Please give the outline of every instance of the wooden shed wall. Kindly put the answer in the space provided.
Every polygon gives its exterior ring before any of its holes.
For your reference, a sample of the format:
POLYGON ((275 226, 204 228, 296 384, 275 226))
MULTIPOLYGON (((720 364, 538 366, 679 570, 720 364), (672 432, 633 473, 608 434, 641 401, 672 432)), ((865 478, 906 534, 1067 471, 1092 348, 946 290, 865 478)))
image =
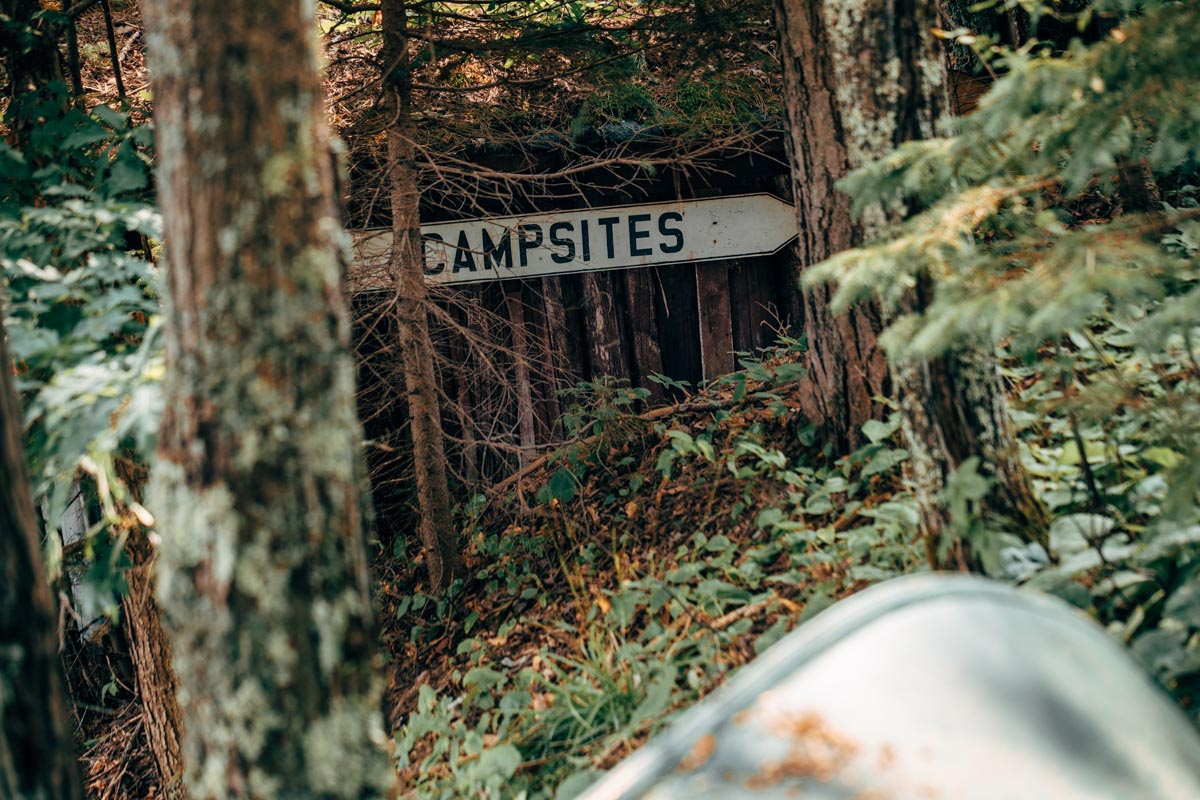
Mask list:
MULTIPOLYGON (((560 439, 564 432, 555 424, 565 405, 559 390, 606 375, 650 391, 650 403, 667 401, 669 392, 648 377, 656 373, 693 384, 736 370, 736 354, 770 346, 783 325, 798 329, 794 260, 789 246, 769 257, 570 275, 439 288, 432 335, 443 361, 439 366, 445 428, 451 440, 456 470, 464 479, 495 478, 507 473, 543 446, 560 439)), ((705 172, 661 169, 655 178, 640 177, 637 167, 612 171, 551 201, 489 195, 490 200, 455 208, 455 198, 425 189, 422 212, 423 222, 498 214, 550 212, 575 208, 765 192, 786 198, 786 164, 780 147, 769 145, 756 152, 745 152, 722 159, 705 172)), ((405 492, 394 498, 388 493, 404 484, 404 470, 396 468, 406 450, 404 390, 387 309, 392 298, 386 293, 364 293, 353 298, 360 365, 360 408, 369 441, 377 504, 406 502, 405 492)))

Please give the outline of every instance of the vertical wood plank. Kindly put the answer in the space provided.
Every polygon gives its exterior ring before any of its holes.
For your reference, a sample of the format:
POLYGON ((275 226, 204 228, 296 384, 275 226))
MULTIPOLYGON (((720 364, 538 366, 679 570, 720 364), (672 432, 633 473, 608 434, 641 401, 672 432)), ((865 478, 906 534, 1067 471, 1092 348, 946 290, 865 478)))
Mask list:
POLYGON ((561 415, 561 406, 558 395, 559 390, 573 384, 578 377, 578 370, 572 366, 575 362, 570 357, 567 314, 564 303, 561 278, 552 277, 541 280, 544 320, 543 328, 545 360, 544 367, 548 383, 547 406, 551 424, 550 437, 554 436, 554 426, 561 415))
POLYGON ((696 288, 696 267, 680 265, 662 268, 658 273, 663 292, 655 297, 660 346, 665 374, 677 380, 687 381, 694 384, 702 378, 698 328, 699 322, 696 288))
POLYGON ((515 281, 504 281, 505 304, 511 331, 517 401, 518 433, 521 450, 520 455, 520 464, 523 468, 536 448, 536 441, 532 392, 529 367, 529 338, 526 323, 520 283, 515 281))
POLYGON ((796 335, 802 328, 802 307, 790 301, 799 294, 792 282, 796 270, 788 259, 790 248, 775 256, 754 260, 747 270, 750 304, 751 332, 755 347, 767 347, 774 344, 782 326, 788 326, 792 335, 796 335))
POLYGON ((516 376, 516 347, 514 343, 514 325, 510 322, 505 281, 481 283, 481 302, 472 328, 481 332, 483 340, 491 345, 486 352, 479 354, 490 362, 490 367, 475 371, 472 387, 476 400, 475 419, 479 441, 483 445, 481 467, 485 474, 510 473, 514 467, 511 451, 504 447, 494 447, 494 443, 507 442, 513 430, 519 431, 520 419, 519 402, 512 402, 518 383, 516 376))
POLYGON ((480 476, 478 446, 474 422, 474 412, 467 366, 469 362, 469 347, 464 334, 469 328, 469 316, 464 307, 477 296, 477 292, 462 291, 450 308, 450 315, 460 329, 449 333, 449 347, 454 389, 452 396, 454 401, 459 433, 462 440, 461 457, 465 478, 471 482, 479 482, 480 476), (464 301, 463 297, 471 298, 464 301))
POLYGON ((617 378, 628 378, 627 360, 620 332, 620 322, 613 287, 615 274, 609 273, 588 273, 583 276, 584 301, 586 316, 586 331, 588 339, 593 376, 607 375, 617 378))
POLYGON ((542 290, 542 280, 527 280, 522 282, 521 294, 528 334, 528 341, 530 376, 533 397, 534 417, 536 427, 535 438, 538 445, 552 440, 553 425, 558 415, 558 405, 554 387, 554 376, 555 360, 551 354, 544 296, 542 290))
POLYGON ((656 405, 664 399, 663 387, 658 383, 649 380, 648 375, 664 372, 663 361, 659 345, 655 309, 655 293, 657 286, 654 270, 636 269, 625 273, 625 285, 631 332, 631 347, 634 369, 634 377, 638 386, 649 391, 647 401, 656 405))
POLYGON ((752 306, 753 302, 750 283, 753 278, 752 262, 742 261, 731 262, 728 274, 733 346, 736 351, 753 352, 756 346, 752 306))
POLYGON ((590 370, 588 339, 586 332, 586 313, 582 277, 577 274, 560 276, 559 286, 563 308, 566 337, 564 352, 566 358, 564 368, 571 371, 571 383, 581 380, 590 380, 595 377, 590 370))
POLYGON ((699 313, 699 330, 701 365, 704 379, 708 380, 733 371, 733 342, 729 287, 729 262, 713 262, 696 265, 696 302, 699 313))
MULTIPOLYGON (((788 323, 792 336, 798 336, 804 329, 804 290, 800 285, 800 278, 804 265, 800 256, 798 240, 784 248, 769 260, 773 263, 775 280, 774 285, 778 290, 774 294, 779 317, 788 323)), ((795 193, 789 173, 776 174, 772 180, 772 191, 787 202, 795 204, 795 193)), ((773 342, 775 334, 771 333, 766 337, 773 342)))

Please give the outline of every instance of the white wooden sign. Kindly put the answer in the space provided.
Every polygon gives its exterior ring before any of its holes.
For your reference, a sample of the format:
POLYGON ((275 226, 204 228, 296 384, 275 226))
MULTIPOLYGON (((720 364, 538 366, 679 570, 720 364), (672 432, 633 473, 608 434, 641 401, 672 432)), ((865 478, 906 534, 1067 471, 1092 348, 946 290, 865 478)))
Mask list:
MULTIPOLYGON (((695 200, 674 201, 429 224, 421 226, 426 277, 433 283, 463 283, 751 257, 775 253, 798 234, 794 207, 766 193, 695 200)), ((392 240, 390 229, 362 231, 354 236, 356 262, 350 277, 351 290, 359 291, 385 288, 391 285, 387 266, 392 240)))

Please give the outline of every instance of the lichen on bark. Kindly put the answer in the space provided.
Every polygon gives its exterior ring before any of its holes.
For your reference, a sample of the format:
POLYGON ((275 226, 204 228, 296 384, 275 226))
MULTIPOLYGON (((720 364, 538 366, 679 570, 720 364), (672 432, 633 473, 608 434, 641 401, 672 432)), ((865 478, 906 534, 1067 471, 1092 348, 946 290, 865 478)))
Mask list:
POLYGON ((167 351, 166 406, 150 496, 162 536, 158 590, 175 648, 184 735, 185 780, 191 798, 370 798, 391 796, 395 776, 384 749, 379 656, 376 652, 359 494, 361 433, 356 416, 348 312, 341 291, 345 237, 338 223, 312 27, 312 4, 291 0, 159 0, 145 4, 155 88, 161 194, 166 226, 165 304, 167 351))
MULTIPOLYGON (((850 247, 860 247, 911 209, 870 206, 852 222, 849 199, 835 187, 850 171, 889 154, 902 142, 930 138, 949 110, 943 54, 930 31, 937 17, 933 0, 776 0, 794 186, 800 225, 799 252, 802 265, 814 264, 850 247)), ((1030 488, 1007 417, 1003 388, 992 355, 966 350, 929 362, 886 364, 876 338, 888 321, 876 302, 866 302, 839 316, 830 312, 831 286, 812 286, 803 298, 812 390, 803 410, 839 450, 855 447, 860 424, 881 411, 874 396, 899 395, 906 445, 909 450, 908 476, 921 510, 922 528, 934 554, 944 533, 956 524, 945 515, 942 496, 947 477, 969 457, 979 455, 995 485, 986 502, 992 523, 1000 519, 1035 540, 1044 534, 1046 514, 1030 488)), ((901 302, 901 312, 920 312, 929 302, 915 284, 901 302)), ((972 566, 969 554, 954 565, 972 566)))

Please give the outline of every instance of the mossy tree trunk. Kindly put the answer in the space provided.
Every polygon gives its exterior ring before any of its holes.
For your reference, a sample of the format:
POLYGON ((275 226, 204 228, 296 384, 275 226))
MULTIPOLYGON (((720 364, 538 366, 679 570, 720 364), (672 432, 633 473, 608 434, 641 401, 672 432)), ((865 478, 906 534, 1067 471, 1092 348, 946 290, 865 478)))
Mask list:
MULTIPOLYGON (((947 108, 944 56, 929 30, 936 24, 936 4, 930 0, 775 0, 776 19, 781 38, 785 96, 803 264, 814 264, 848 247, 860 246, 890 221, 881 208, 869 209, 857 223, 851 221, 849 199, 833 186, 851 170, 886 155, 903 142, 929 137, 947 108)), ((978 564, 965 542, 948 540, 965 520, 951 520, 942 497, 947 478, 969 457, 978 456, 993 487, 984 502, 986 512, 1033 539, 1044 537, 1047 516, 1022 467, 997 366, 990 354, 959 350, 935 361, 887 365, 875 339, 884 322, 875 304, 863 304, 840 316, 829 313, 830 287, 818 287, 805 295, 804 310, 814 394, 807 412, 841 448, 855 445, 858 427, 878 411, 871 397, 884 394, 889 380, 900 399, 905 440, 911 455, 907 470, 920 504, 922 529, 934 565, 969 568, 978 564)), ((919 312, 928 303, 926 293, 913 291, 904 310, 919 312)))
POLYGON ((319 74, 313 5, 303 0, 154 0, 144 3, 155 92, 159 178, 167 255, 163 284, 167 367, 164 420, 149 495, 161 537, 157 590, 174 648, 184 731, 185 784, 193 798, 373 798, 391 795, 395 776, 385 752, 379 671, 360 507, 360 430, 355 411, 349 318, 343 291, 345 235, 340 229, 319 74))
POLYGON ((72 734, 71 713, 58 652, 57 613, 44 568, 36 519, 27 476, 21 429, 22 411, 12 384, 12 366, 0 324, 0 797, 30 800, 81 800, 85 797, 72 734))
POLYGON ((458 569, 460 556, 454 524, 435 367, 436 356, 429 329, 419 214, 420 193, 417 185, 411 112, 412 90, 409 62, 406 0, 383 0, 381 7, 383 41, 380 56, 385 88, 385 113, 390 123, 387 132, 387 167, 391 203, 393 243, 389 266, 396 288, 395 307, 403 373, 405 380, 419 512, 419 532, 431 584, 436 590, 448 587, 458 569))

